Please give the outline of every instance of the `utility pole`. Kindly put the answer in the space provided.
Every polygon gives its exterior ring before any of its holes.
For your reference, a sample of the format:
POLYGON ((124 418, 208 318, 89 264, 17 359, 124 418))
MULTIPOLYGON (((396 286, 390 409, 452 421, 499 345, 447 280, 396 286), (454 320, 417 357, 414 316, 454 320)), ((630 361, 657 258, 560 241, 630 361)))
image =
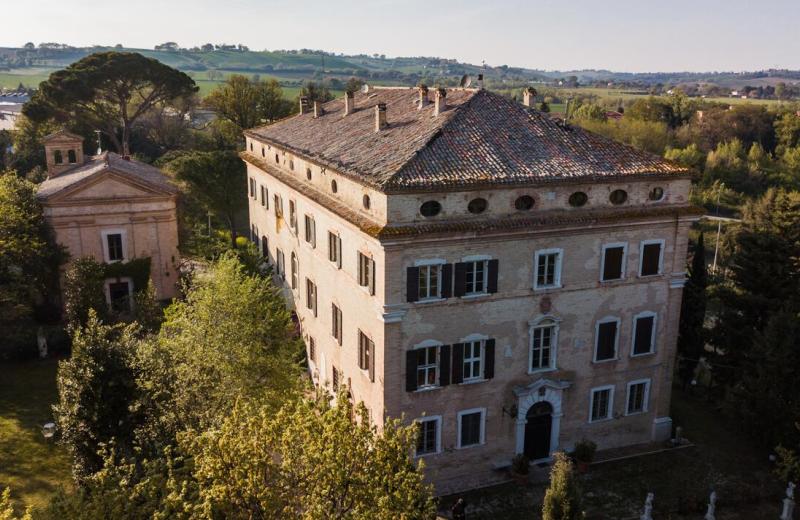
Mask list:
POLYGON ((715 248, 714 257, 712 268, 712 273, 713 271, 716 275, 719 244, 721 232, 721 222, 722 222, 719 218, 719 211, 721 191, 724 189, 724 183, 720 183, 718 191, 717 199, 716 204, 716 216, 718 220, 718 228, 717 232, 715 248))

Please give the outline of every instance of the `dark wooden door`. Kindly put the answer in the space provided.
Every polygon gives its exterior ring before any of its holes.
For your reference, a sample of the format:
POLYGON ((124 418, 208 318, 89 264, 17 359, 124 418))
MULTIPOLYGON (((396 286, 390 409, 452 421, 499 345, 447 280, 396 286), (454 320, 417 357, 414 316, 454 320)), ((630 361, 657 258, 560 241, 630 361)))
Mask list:
POLYGON ((550 404, 546 402, 540 402, 531 407, 526 415, 526 419, 524 453, 530 460, 535 460, 549 457, 550 453, 551 430, 552 424, 552 408, 550 404))

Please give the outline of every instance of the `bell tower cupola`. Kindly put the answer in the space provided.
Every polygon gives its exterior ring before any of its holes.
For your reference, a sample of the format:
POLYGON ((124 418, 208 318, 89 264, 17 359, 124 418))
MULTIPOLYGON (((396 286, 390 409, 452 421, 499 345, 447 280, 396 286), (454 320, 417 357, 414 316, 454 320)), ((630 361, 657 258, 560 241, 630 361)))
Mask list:
POLYGON ((43 140, 45 151, 48 177, 52 178, 84 162, 83 145, 83 137, 63 130, 47 135, 43 140))

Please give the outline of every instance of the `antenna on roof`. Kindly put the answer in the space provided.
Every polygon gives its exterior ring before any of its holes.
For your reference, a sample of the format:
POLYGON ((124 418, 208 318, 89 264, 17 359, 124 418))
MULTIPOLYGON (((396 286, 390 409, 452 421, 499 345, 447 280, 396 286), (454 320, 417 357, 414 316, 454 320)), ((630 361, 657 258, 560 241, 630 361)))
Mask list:
POLYGON ((460 82, 460 86, 463 88, 466 88, 470 86, 472 82, 472 79, 470 75, 463 75, 460 82))
POLYGON ((98 130, 93 131, 96 133, 97 137, 97 142, 98 146, 96 155, 100 155, 102 154, 101 141, 101 132, 102 131, 98 130))

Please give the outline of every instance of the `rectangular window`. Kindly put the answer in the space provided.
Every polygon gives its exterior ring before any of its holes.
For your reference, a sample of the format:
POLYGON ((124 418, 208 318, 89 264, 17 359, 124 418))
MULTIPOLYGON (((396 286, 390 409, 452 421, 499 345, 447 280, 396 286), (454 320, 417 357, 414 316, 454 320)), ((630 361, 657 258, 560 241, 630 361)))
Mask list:
POLYGON ((458 447, 461 448, 483 444, 484 442, 484 421, 485 409, 473 409, 458 412, 458 447))
POLYGON ((282 199, 279 194, 275 194, 273 197, 274 201, 274 209, 276 218, 282 218, 283 216, 283 210, 282 199))
POLYGON ((118 313, 125 313, 131 311, 131 301, 130 286, 127 281, 122 281, 120 282, 112 282, 108 284, 110 303, 111 310, 118 313))
POLYGON ((594 422, 612 418, 613 408, 613 386, 606 386, 608 387, 603 387, 592 389, 591 394, 591 399, 590 422, 594 422))
POLYGON ((337 268, 341 269, 342 264, 341 253, 341 240, 340 236, 334 233, 329 231, 328 234, 328 246, 329 260, 337 265, 337 268))
POLYGON ((332 335, 337 341, 339 345, 343 344, 342 312, 336 304, 332 304, 332 329, 331 331, 332 335))
POLYGON ((276 270, 278 275, 281 279, 285 279, 285 260, 284 253, 280 249, 276 249, 276 270))
POLYGON ((594 361, 601 361, 615 359, 617 355, 618 328, 619 320, 615 319, 597 323, 597 332, 595 353, 595 357, 594 361))
POLYGON ((531 335, 531 371, 550 369, 554 368, 554 362, 555 360, 554 351, 556 332, 556 325, 551 320, 547 320, 532 328, 531 335))
POLYGON ((268 204, 268 190, 265 186, 261 185, 260 188, 260 199, 262 207, 263 207, 268 210, 269 209, 268 204))
POLYGON ((638 355, 649 354, 654 351, 655 327, 655 314, 649 313, 634 317, 633 334, 634 339, 632 353, 634 356, 638 355))
POLYGON ((255 180, 251 177, 250 179, 249 177, 249 193, 251 198, 255 199, 256 197, 256 189, 255 191, 256 184, 255 180))
POLYGON ((606 281, 619 280, 624 278, 625 251, 627 247, 623 244, 611 244, 603 247, 602 268, 602 276, 601 281, 606 281))
POLYGON ((630 415, 639 413, 643 413, 647 411, 649 392, 649 380, 640 380, 629 383, 627 389, 627 396, 626 415, 630 415))
POLYGON ((561 265, 562 251, 559 249, 549 249, 547 250, 537 251, 535 257, 535 272, 534 289, 556 288, 561 286, 561 265))
POLYGON ((369 288, 370 294, 374 294, 374 277, 375 263, 373 259, 360 252, 358 254, 358 283, 363 287, 369 288))
POLYGON ((291 289, 297 290, 299 286, 299 263, 296 255, 293 251, 290 258, 291 266, 290 264, 291 274, 291 289))
POLYGON ((292 230, 297 234, 297 219, 296 204, 294 200, 289 200, 289 224, 292 230))
POLYGON ((374 353, 375 347, 373 341, 361 331, 359 329, 359 367, 360 369, 369 371, 370 379, 374 381, 374 353))
POLYGON ((465 295, 473 295, 486 293, 486 278, 488 260, 465 262, 465 295))
POLYGON ((122 235, 123 234, 117 233, 106 235, 108 255, 108 260, 111 262, 124 260, 124 255, 122 235))
POLYGON ((306 284, 307 294, 306 292, 307 308, 317 317, 317 289, 315 284, 310 280, 306 277, 306 284))
POLYGON ((425 265, 417 267, 419 271, 418 282, 418 300, 424 300, 437 299, 441 297, 441 276, 442 264, 435 264, 433 265, 425 265))
POLYGON ((640 276, 651 276, 660 274, 661 270, 663 242, 661 239, 657 241, 650 241, 642 242, 640 253, 641 257, 640 264, 640 276))
POLYGON ((483 378, 482 370, 483 350, 483 340, 475 341, 465 342, 463 348, 463 382, 479 380, 483 378))
POLYGON ((315 340, 313 337, 309 337, 308 340, 309 355, 309 359, 314 362, 316 362, 316 347, 315 340))
POLYGON ((414 351, 416 355, 417 376, 417 380, 416 384, 417 388, 433 387, 437 385, 438 379, 438 356, 439 346, 432 346, 430 347, 419 348, 414 351))
POLYGON ((419 431, 416 449, 416 456, 430 454, 435 454, 439 452, 440 417, 427 417, 416 420, 419 426, 419 431))
POLYGON ((316 233, 315 222, 314 218, 310 215, 306 214, 304 217, 305 231, 305 241, 315 248, 316 246, 316 233))

